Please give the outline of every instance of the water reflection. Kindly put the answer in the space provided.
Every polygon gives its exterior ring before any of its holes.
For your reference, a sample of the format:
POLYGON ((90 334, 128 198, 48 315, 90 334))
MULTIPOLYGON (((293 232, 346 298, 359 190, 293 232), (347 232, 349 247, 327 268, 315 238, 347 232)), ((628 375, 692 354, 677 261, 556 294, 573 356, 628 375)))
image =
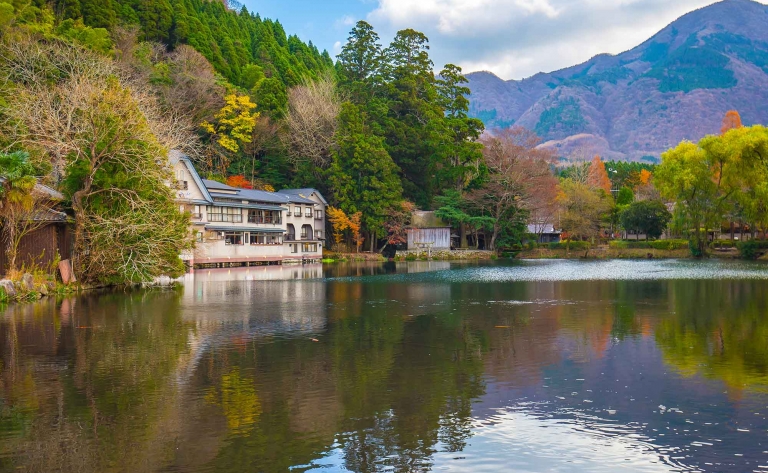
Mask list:
POLYGON ((637 279, 596 280, 600 265, 571 263, 458 264, 418 264, 269 267, 198 271, 189 275, 182 290, 99 294, 7 308, 0 319, 0 471, 301 471, 314 469, 324 471, 600 471, 748 471, 765 464, 768 393, 768 283, 763 266, 713 263, 730 276, 725 280, 706 279, 713 269, 705 264, 636 262, 637 279), (644 275, 663 266, 665 278, 652 280, 644 275))

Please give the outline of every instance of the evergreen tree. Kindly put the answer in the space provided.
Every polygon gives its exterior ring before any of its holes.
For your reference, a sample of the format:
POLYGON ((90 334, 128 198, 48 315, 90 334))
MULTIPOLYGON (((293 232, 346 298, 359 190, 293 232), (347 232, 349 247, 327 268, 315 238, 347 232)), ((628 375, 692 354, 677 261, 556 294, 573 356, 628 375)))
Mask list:
POLYGON ((393 206, 400 204, 402 190, 397 174, 397 167, 385 149, 381 138, 373 135, 366 124, 367 118, 365 113, 352 103, 346 102, 342 106, 339 118, 339 131, 338 148, 334 154, 329 172, 329 182, 338 206, 349 215, 359 212, 363 213, 361 220, 364 230, 370 234, 371 249, 374 245, 376 238, 385 235, 385 217, 393 206))

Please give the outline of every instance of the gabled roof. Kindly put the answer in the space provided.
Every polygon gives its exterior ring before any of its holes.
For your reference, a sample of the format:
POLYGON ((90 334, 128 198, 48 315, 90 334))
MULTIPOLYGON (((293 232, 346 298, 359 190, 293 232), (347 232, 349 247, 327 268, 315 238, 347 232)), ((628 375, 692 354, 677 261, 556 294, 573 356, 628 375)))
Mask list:
MULTIPOLYGON (((48 196, 53 200, 64 200, 64 195, 52 188, 42 184, 36 183, 34 190, 40 194, 44 194, 48 196)), ((0 177, 0 183, 4 183, 7 179, 1 176, 0 177)))
POLYGON ((190 159, 185 154, 178 150, 171 150, 169 153, 169 160, 172 165, 174 165, 179 162, 183 162, 185 166, 190 174, 206 200, 213 203, 213 199, 207 189, 190 159))
POLYGON ((291 203, 309 204, 313 205, 317 203, 307 197, 316 192, 323 204, 327 204, 320 193, 314 189, 288 189, 277 192, 271 192, 259 190, 238 188, 212 180, 201 179, 190 159, 179 150, 170 150, 169 159, 173 165, 180 161, 185 164, 207 201, 213 203, 216 198, 223 198, 234 199, 251 202, 258 202, 283 205, 291 203))
POLYGON ((316 194, 323 204, 327 205, 327 202, 319 191, 313 188, 301 188, 299 189, 282 189, 278 191, 278 193, 293 196, 297 196, 302 198, 307 199, 314 193, 316 194))

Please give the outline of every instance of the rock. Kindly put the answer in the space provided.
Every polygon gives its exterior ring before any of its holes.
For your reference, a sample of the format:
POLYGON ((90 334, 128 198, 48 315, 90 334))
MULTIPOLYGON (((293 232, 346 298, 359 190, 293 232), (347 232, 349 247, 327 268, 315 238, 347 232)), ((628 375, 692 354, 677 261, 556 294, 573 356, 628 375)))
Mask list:
POLYGON ((25 273, 22 277, 21 282, 21 286, 23 290, 28 291, 35 291, 34 278, 30 273, 25 273))
POLYGON ((48 296, 49 294, 48 286, 45 284, 41 284, 38 289, 38 292, 43 296, 48 296))
POLYGON ((7 296, 10 298, 14 298, 15 297, 17 292, 12 281, 5 279, 1 280, 0 281, 0 288, 2 288, 7 296))

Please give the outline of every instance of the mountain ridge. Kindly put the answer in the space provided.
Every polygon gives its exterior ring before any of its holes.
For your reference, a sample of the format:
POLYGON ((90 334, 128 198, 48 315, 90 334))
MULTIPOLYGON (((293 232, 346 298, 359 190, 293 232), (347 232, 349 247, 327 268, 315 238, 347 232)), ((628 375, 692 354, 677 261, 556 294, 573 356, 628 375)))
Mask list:
POLYGON ((663 151, 685 139, 694 140, 718 131, 722 115, 729 109, 739 110, 745 123, 765 123, 768 119, 768 111, 759 106, 768 102, 768 6, 749 0, 725 0, 685 14, 639 45, 619 54, 599 54, 585 62, 548 73, 542 72, 525 79, 505 81, 488 70, 468 73, 472 115, 483 120, 489 128, 505 127, 514 123, 536 131, 546 141, 545 146, 555 147, 562 157, 585 158, 598 154, 614 159, 638 160, 649 156, 658 157, 663 151))

